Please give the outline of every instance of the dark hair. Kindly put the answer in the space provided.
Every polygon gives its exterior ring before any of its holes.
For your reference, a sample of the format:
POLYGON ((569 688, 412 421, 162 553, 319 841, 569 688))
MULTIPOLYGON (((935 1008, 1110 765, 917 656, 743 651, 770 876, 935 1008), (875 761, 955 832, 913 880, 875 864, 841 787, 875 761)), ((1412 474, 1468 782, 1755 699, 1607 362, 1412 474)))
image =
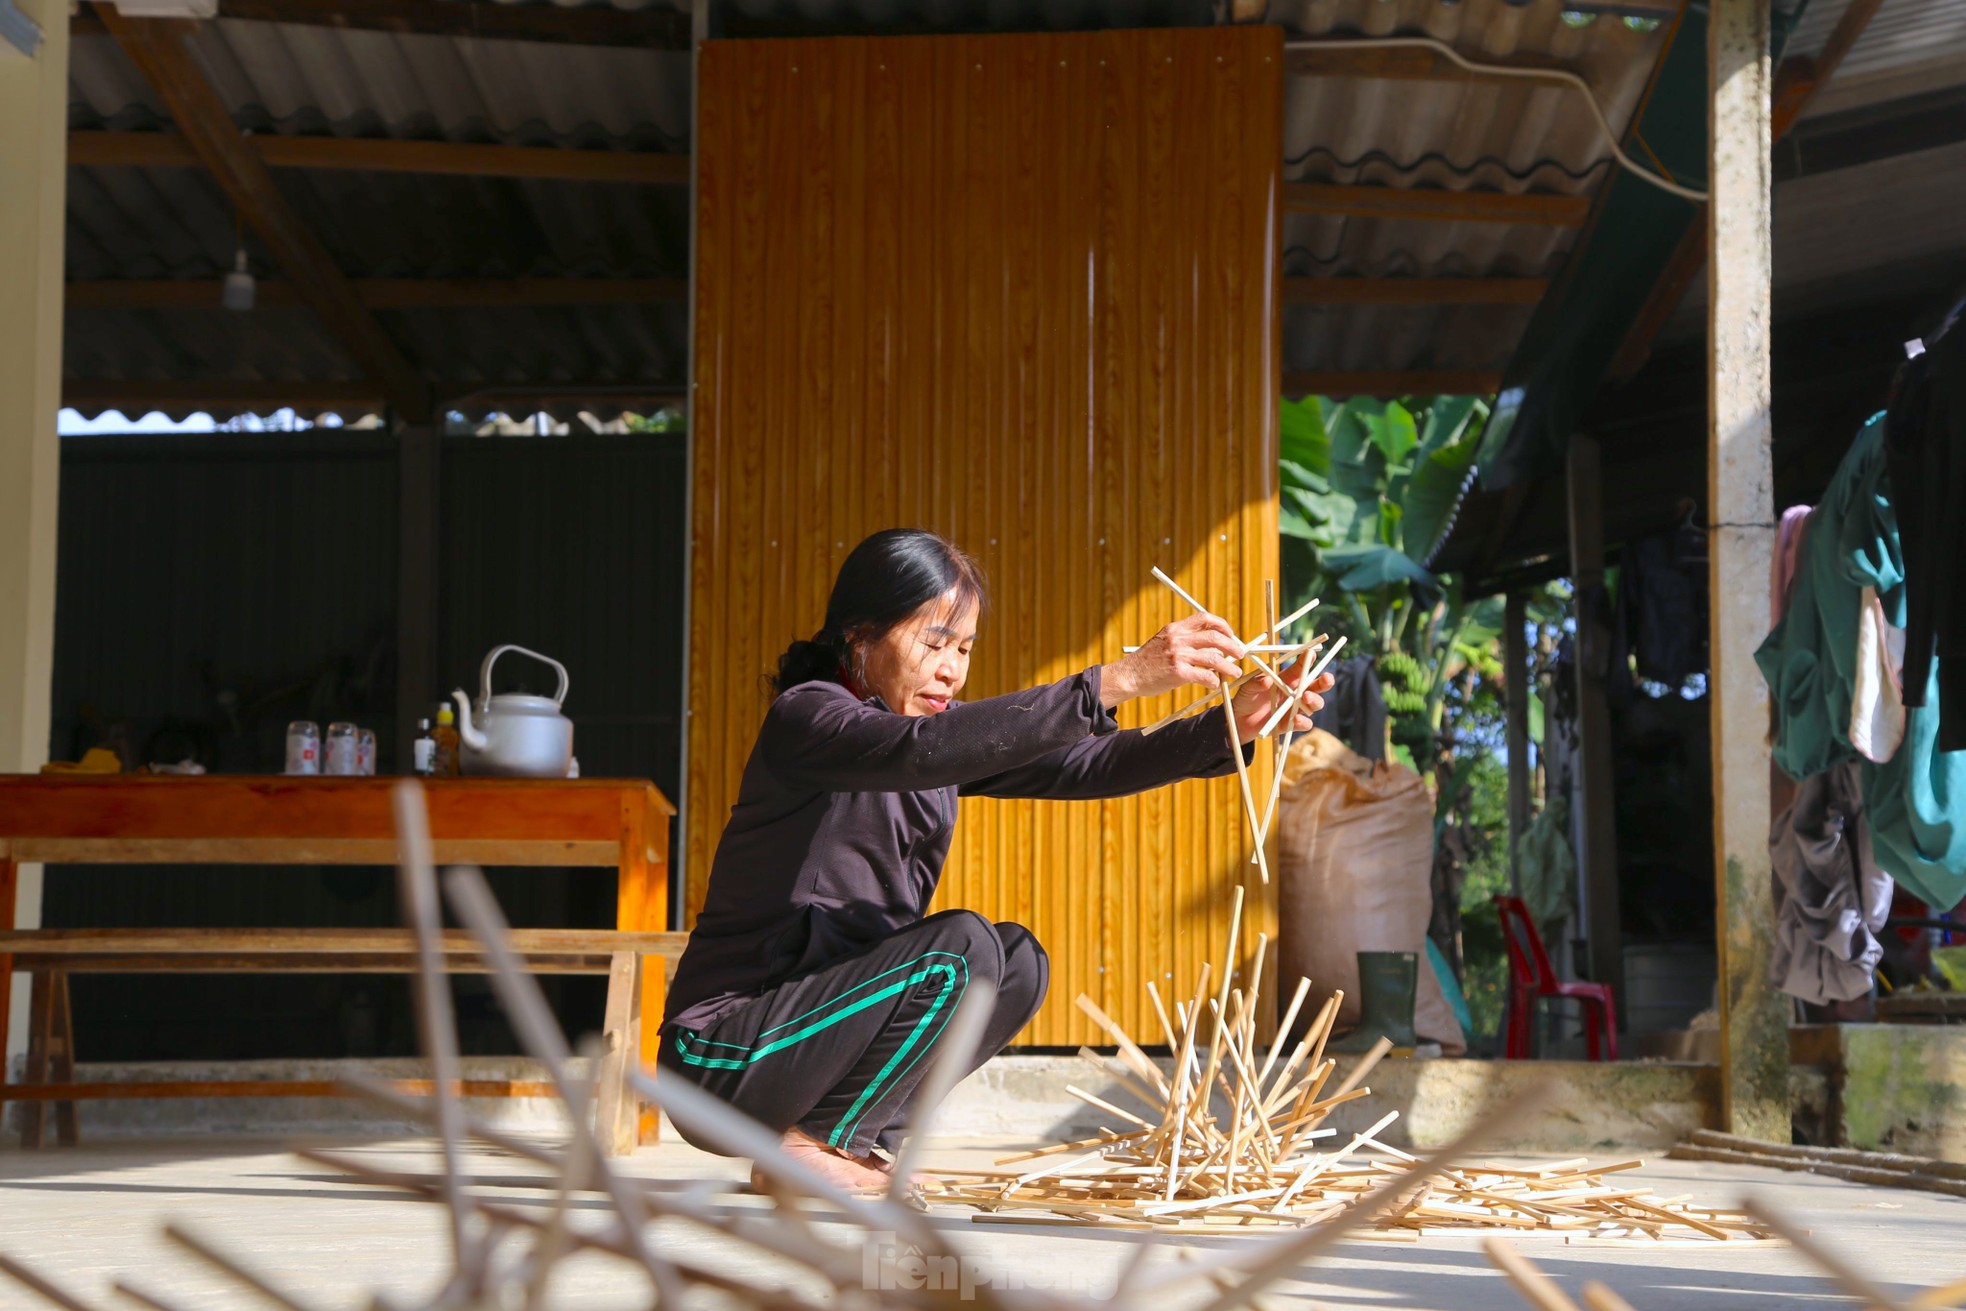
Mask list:
POLYGON ((843 667, 857 678, 860 674, 860 653, 865 644, 879 639, 926 604, 954 590, 957 610, 984 604, 984 586, 981 571, 973 559, 947 539, 922 529, 890 529, 874 533, 858 544, 842 563, 829 598, 824 625, 810 640, 793 642, 779 659, 777 675, 769 681, 777 693, 806 681, 836 678, 843 667))

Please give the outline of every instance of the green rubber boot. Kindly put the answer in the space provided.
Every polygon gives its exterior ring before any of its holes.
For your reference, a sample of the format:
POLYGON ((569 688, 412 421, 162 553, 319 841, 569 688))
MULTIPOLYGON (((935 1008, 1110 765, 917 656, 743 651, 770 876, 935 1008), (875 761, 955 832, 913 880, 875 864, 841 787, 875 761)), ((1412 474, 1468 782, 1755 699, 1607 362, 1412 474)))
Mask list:
POLYGON ((1328 1045, 1326 1051, 1353 1054, 1366 1052, 1383 1036, 1391 1041, 1395 1052, 1413 1049, 1416 1043, 1414 1017, 1419 958, 1416 952, 1357 952, 1361 1007, 1361 1022, 1349 1033, 1328 1045))

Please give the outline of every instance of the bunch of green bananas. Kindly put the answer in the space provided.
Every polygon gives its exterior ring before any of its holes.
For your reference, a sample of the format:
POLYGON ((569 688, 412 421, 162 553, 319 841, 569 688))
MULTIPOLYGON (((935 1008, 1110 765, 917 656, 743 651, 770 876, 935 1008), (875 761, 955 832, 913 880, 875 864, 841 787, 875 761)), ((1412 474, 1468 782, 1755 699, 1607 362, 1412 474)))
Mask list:
POLYGON ((1406 652, 1396 650, 1382 654, 1377 663, 1383 699, 1389 712, 1396 716, 1424 713, 1427 708, 1427 699, 1423 689, 1424 673, 1416 659, 1406 652))

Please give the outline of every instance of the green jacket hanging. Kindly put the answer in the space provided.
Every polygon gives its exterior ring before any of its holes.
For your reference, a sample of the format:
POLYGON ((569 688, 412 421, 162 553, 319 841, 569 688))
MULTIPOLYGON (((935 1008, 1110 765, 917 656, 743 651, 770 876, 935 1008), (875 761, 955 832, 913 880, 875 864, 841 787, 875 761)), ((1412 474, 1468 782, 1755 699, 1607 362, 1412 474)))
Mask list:
MULTIPOLYGON (((1858 659, 1858 635, 1864 586, 1874 588, 1889 623, 1902 627, 1905 621, 1905 573, 1882 447, 1883 417, 1880 413, 1861 430, 1811 517, 1786 612, 1755 654, 1772 693, 1774 713, 1774 759, 1792 778, 1805 778, 1858 755, 1848 736, 1858 659)), ((1929 681, 1925 706, 1907 709, 1904 740, 1887 762, 1862 761, 1862 786, 1878 865, 1933 907, 1948 910, 1966 894, 1966 753, 1937 751, 1939 700, 1935 677, 1929 681)))

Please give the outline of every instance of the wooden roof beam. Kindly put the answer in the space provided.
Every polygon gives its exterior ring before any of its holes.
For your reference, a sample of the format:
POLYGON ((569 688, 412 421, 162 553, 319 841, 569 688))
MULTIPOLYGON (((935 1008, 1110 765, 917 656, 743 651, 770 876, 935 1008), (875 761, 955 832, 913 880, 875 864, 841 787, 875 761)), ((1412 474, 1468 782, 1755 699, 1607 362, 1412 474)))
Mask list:
POLYGON ((1583 222, 1591 205, 1589 196, 1551 193, 1511 193, 1296 182, 1283 185, 1282 204, 1286 212, 1318 213, 1351 217, 1499 223, 1526 225, 1577 226, 1583 222))
POLYGON ((112 7, 102 7, 97 15, 159 96, 188 143, 271 254, 304 302, 317 314, 404 419, 419 423, 431 414, 429 387, 385 332, 323 246, 280 193, 263 161, 236 125, 222 99, 197 68, 184 42, 193 25, 179 21, 126 18, 112 7))
MULTIPOLYGON (((489 0, 220 0, 218 18, 404 34, 687 51, 691 43, 691 15, 660 4, 632 12, 608 5, 504 4, 489 0)), ((107 28, 92 5, 84 5, 71 19, 71 33, 78 35, 102 34, 107 28)))
MULTIPOLYGON (((361 303, 370 310, 527 307, 675 302, 687 299, 687 281, 679 278, 519 278, 515 279, 357 279, 351 283, 361 303)), ((66 288, 66 308, 88 310, 221 310, 219 278, 205 279, 129 280, 116 279, 70 282, 66 288)), ((291 282, 263 278, 257 283, 256 308, 288 307, 305 303, 291 282)))
POLYGON ((1465 370, 1405 370, 1401 371, 1309 371, 1287 372, 1283 375, 1283 393, 1289 397, 1316 395, 1338 397, 1365 395, 1388 398, 1406 395, 1493 395, 1503 380, 1501 371, 1465 370))
POLYGON ((1281 300, 1286 304, 1363 305, 1445 305, 1449 304, 1534 305, 1541 301, 1548 288, 1548 279, 1528 277, 1292 277, 1283 279, 1281 300))
MULTIPOLYGON (((691 160, 682 154, 368 138, 256 135, 245 139, 265 167, 436 174, 688 186, 691 160)), ((68 136, 69 163, 76 165, 166 167, 191 167, 201 162, 190 140, 181 134, 157 132, 75 131, 68 136)))

